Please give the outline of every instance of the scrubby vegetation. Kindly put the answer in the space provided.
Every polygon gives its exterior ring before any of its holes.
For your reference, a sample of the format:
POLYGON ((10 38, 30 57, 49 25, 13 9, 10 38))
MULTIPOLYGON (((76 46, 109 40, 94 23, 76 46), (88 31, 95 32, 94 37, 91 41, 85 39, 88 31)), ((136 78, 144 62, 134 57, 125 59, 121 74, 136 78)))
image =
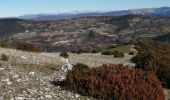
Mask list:
MULTIPOLYGON (((29 42, 33 42, 42 48, 40 49, 46 52, 62 52, 60 51, 67 52, 75 52, 80 51, 76 49, 82 49, 84 54, 84 51, 90 53, 93 49, 97 50, 100 49, 100 50, 105 48, 111 45, 115 44, 130 43, 128 42, 133 41, 135 42, 138 38, 139 37, 153 37, 163 35, 169 32, 169 28, 170 22, 168 21, 170 18, 162 18, 150 17, 139 15, 127 15, 123 16, 112 17, 106 16, 97 16, 80 18, 67 20, 53 21, 37 21, 23 20, 10 18, 4 19, 0 19, 0 43, 6 42, 7 43, 13 43, 14 41, 18 42, 27 40, 29 42), (164 26, 161 29, 160 26, 164 26), (56 44, 54 43, 57 42, 56 44)), ((166 35, 160 40, 164 40, 164 37, 168 40, 167 35, 166 35)))
POLYGON ((124 53, 118 52, 119 51, 114 51, 114 57, 118 57, 123 58, 124 57, 124 53))
POLYGON ((9 57, 7 55, 3 54, 1 56, 1 60, 4 61, 8 61, 9 57))
POLYGON ((77 92, 83 95, 90 96, 96 98, 100 100, 118 100, 116 99, 123 100, 136 100, 134 99, 143 100, 164 100, 164 96, 163 89, 161 86, 161 84, 153 72, 147 71, 143 71, 139 69, 129 69, 128 66, 116 65, 111 64, 107 65, 104 65, 100 67, 96 67, 91 69, 88 67, 81 64, 77 64, 76 67, 73 67, 73 70, 68 72, 65 83, 64 87, 67 89, 77 92))
POLYGON ((103 52, 112 52, 117 51, 123 53, 128 53, 130 51, 131 45, 132 44, 122 44, 124 45, 112 46, 107 48, 102 51, 103 52))
POLYGON ((118 57, 123 58, 124 57, 124 53, 116 51, 104 51, 100 54, 105 55, 114 55, 114 57, 118 57))
POLYGON ((102 51, 101 54, 104 55, 114 55, 114 52, 106 51, 102 51))
POLYGON ((170 42, 170 33, 164 35, 162 35, 155 38, 153 40, 157 41, 166 42, 170 42))
POLYGON ((128 15, 119 17, 114 17, 110 20, 105 22, 111 24, 115 24, 119 27, 117 27, 117 31, 119 31, 123 29, 125 29, 130 27, 129 23, 131 23, 127 20, 130 19, 135 16, 133 15, 128 15))
POLYGON ((21 32, 25 32, 25 27, 19 24, 20 23, 18 22, 23 20, 12 18, 8 18, 10 19, 0 19, 0 35, 1 37, 8 36, 15 33, 21 32))
POLYGON ((130 50, 129 55, 134 55, 135 54, 132 50, 131 52, 130 50))
POLYGON ((100 53, 103 55, 114 55, 114 57, 124 57, 124 53, 128 53, 130 51, 131 45, 132 44, 123 44, 125 45, 112 46, 105 49, 100 53))
POLYGON ((83 49, 77 49, 70 51, 73 53, 81 54, 82 53, 98 53, 102 50, 98 49, 94 49, 91 47, 83 49))
POLYGON ((39 47, 36 45, 32 43, 24 42, 15 42, 17 43, 9 44, 11 43, 6 43, 0 44, 0 47, 5 48, 10 48, 20 50, 32 52, 40 52, 41 51, 39 47))
POLYGON ((10 44, 4 43, 2 43, 1 45, 0 43, 0 47, 5 48, 11 48, 15 49, 16 47, 10 44))
POLYGON ((84 53, 88 53, 89 51, 84 50, 79 48, 79 49, 71 51, 73 52, 71 53, 75 53, 79 54, 84 53))
POLYGON ((40 50, 35 44, 24 42, 18 42, 16 46, 16 49, 25 51, 34 52, 39 52, 40 50))
POLYGON ((88 65, 81 63, 76 63, 78 64, 74 65, 74 69, 80 70, 84 69, 87 69, 88 67, 88 65))
POLYGON ((99 50, 94 50, 96 49, 92 50, 91 54, 92 53, 97 53, 101 51, 99 50))
POLYGON ((65 58, 69 58, 69 57, 68 53, 64 52, 63 52, 59 54, 59 56, 65 58))
POLYGON ((133 58, 132 59, 133 62, 136 63, 136 68, 140 68, 145 70, 154 71, 160 80, 164 83, 166 83, 167 87, 170 88, 170 44, 166 43, 156 42, 149 40, 144 40, 140 42, 139 41, 138 46, 141 48, 138 48, 138 52, 139 51, 137 55, 133 58))

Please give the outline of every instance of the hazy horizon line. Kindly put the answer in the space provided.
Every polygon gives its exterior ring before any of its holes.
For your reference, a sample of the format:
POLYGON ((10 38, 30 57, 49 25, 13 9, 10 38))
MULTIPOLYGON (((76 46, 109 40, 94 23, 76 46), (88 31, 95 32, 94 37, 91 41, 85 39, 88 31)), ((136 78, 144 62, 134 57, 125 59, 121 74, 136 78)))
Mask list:
POLYGON ((78 10, 68 11, 60 13, 47 13, 45 12, 41 13, 43 12, 37 13, 39 12, 35 13, 25 14, 13 16, 9 16, 1 17, 0 15, 0 18, 17 18, 27 16, 29 16, 33 15, 31 16, 38 15, 54 15, 69 14, 75 14, 76 16, 76 14, 91 13, 105 13, 110 12, 123 11, 132 10, 147 9, 153 9, 160 8, 169 7, 170 9, 170 6, 164 6, 160 7, 152 7, 142 8, 128 9, 113 10, 104 10, 106 11, 98 10, 78 10))

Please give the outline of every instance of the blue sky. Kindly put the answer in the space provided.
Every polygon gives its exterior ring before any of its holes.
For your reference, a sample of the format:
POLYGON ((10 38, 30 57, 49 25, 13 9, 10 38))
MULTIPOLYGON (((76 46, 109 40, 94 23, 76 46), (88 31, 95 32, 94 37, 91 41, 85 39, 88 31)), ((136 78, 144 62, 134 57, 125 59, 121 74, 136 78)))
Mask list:
POLYGON ((53 14, 69 12, 76 11, 103 11, 118 10, 129 9, 144 8, 161 7, 165 6, 169 6, 170 8, 170 0, 0 0, 0 17, 7 17, 24 15, 29 14, 48 13, 53 13, 53 14))

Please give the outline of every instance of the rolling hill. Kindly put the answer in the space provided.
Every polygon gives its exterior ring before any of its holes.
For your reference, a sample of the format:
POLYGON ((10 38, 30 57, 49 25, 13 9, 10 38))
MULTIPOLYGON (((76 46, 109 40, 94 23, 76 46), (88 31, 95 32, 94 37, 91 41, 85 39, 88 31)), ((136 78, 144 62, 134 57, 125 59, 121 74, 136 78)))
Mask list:
POLYGON ((0 43, 14 44, 17 42, 28 42, 36 44, 43 51, 53 52, 60 51, 64 51, 75 52, 80 51, 87 52, 91 52, 95 50, 97 51, 110 46, 126 43, 129 43, 130 41, 134 41, 134 42, 140 38, 146 37, 153 38, 162 35, 167 34, 170 30, 170 18, 166 17, 166 18, 144 16, 142 15, 127 15, 123 16, 114 17, 110 16, 100 16, 86 17, 70 19, 65 20, 47 21, 34 21, 30 20, 12 19, 0 19, 0 43))
POLYGON ((153 39, 156 41, 166 42, 170 42, 170 33, 164 35, 162 35, 155 38, 153 39))

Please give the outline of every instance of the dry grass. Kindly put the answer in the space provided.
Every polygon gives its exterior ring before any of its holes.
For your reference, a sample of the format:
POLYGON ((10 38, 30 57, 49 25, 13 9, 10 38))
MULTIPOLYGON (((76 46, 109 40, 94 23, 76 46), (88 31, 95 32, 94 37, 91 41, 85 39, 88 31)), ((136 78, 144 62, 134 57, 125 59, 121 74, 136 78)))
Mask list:
MULTIPOLYGON (((59 56, 59 53, 34 53, 14 50, 15 49, 8 49, 0 48, 0 52, 10 56, 10 59, 9 59, 11 62, 27 64, 37 64, 39 65, 44 64, 48 64, 57 65, 61 66, 63 62, 59 56)), ((132 55, 129 55, 125 53, 125 57, 123 58, 115 58, 112 56, 101 55, 100 53, 93 53, 95 54, 86 53, 76 54, 72 53, 68 53, 69 57, 69 59, 73 64, 80 63, 84 63, 88 65, 89 66, 96 66, 101 65, 107 63, 123 64, 128 65, 134 66, 134 64, 129 62, 130 58, 131 60, 132 55)))
MULTIPOLYGON (((20 51, 12 49, 8 49, 0 48, 0 53, 8 55, 10 57, 8 61, 9 62, 0 62, 0 80, 1 78, 0 87, 0 96, 5 98, 3 99, 9 99, 10 96, 17 97, 20 95, 22 95, 25 97, 29 98, 28 95, 32 91, 37 91, 38 94, 34 94, 34 92, 31 93, 33 94, 30 94, 31 98, 38 98, 43 95, 44 96, 49 93, 50 93, 55 96, 52 97, 56 99, 58 98, 57 94, 60 93, 60 94, 64 93, 64 96, 60 96, 61 98, 59 99, 63 99, 62 97, 69 99, 71 98, 70 94, 73 95, 73 94, 67 91, 64 91, 60 89, 62 88, 55 87, 50 85, 49 81, 57 80, 58 78, 57 74, 58 72, 58 68, 60 68, 63 63, 63 62, 59 56, 59 53, 35 53, 20 51), (1 81, 5 78, 6 78, 13 82, 12 85, 7 85, 7 83, 1 81), (17 82, 17 79, 21 79, 23 81, 21 82, 17 82), (34 72, 35 74, 34 76, 30 75, 31 72, 34 72), (19 78, 16 78, 13 76, 17 76, 15 75, 19 75, 19 78), (48 89, 49 88, 51 90, 46 90, 46 88, 48 89), (42 95, 39 93, 43 92, 43 94, 42 95), (8 92, 11 90, 13 92, 8 92), (26 94, 23 93, 24 90, 26 94)), ((115 58, 112 56, 108 56, 102 55, 99 53, 92 54, 88 53, 84 53, 80 54, 69 53, 69 59, 71 63, 76 64, 77 62, 82 63, 84 63, 91 67, 93 66, 93 67, 101 65, 107 63, 113 63, 117 64, 122 63, 126 65, 134 65, 133 63, 129 63, 129 59, 133 56, 127 54, 126 53, 124 58, 115 58)), ((82 98, 89 98, 83 96, 79 98, 85 99, 82 98)), ((48 99, 50 98, 45 98, 48 99)))
MULTIPOLYGON (((59 56, 59 53, 34 53, 30 52, 20 51, 14 49, 0 48, 0 52, 1 54, 5 54, 9 56, 8 62, 0 62, 1 67, 0 68, 0 80, 1 78, 0 87, 0 96, 4 99, 10 99, 11 96, 16 97, 20 96, 30 98, 35 98, 37 99, 43 96, 45 100, 50 98, 45 98, 44 96, 49 94, 54 96, 51 97, 54 99, 60 98, 61 99, 70 99, 73 97, 69 95, 71 95, 75 96, 75 94, 71 92, 67 91, 63 91, 60 87, 55 87, 50 84, 50 81, 59 80, 58 71, 58 69, 62 66, 63 62, 59 56), (56 96, 60 93, 60 94, 63 94, 59 96, 56 96), (16 79, 15 76, 19 76, 16 79), (8 83, 8 80, 5 79, 10 79, 8 83), (21 82, 16 82, 19 81, 21 82)), ((69 59, 71 63, 76 64, 77 62, 84 63, 90 66, 97 66, 106 63, 115 63, 113 62, 128 64, 132 64, 128 62, 131 56, 127 55, 124 59, 119 58, 115 58, 112 56, 108 56, 102 55, 99 53, 92 54, 88 53, 77 54, 69 53, 69 59)), ((81 98, 84 100, 89 97, 80 96, 79 98, 81 98)))

